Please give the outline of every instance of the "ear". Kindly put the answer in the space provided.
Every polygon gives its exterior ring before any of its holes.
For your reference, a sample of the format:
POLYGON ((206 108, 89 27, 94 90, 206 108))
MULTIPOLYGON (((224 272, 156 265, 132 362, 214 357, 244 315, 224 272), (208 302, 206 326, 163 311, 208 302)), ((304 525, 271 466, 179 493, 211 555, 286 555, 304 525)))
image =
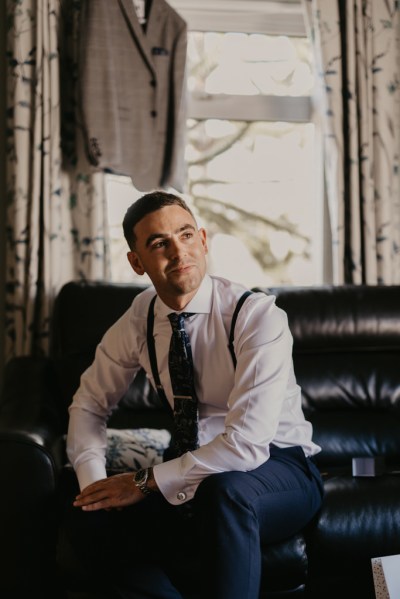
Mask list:
POLYGON ((134 270, 136 274, 141 275, 145 274, 145 271, 143 267, 140 259, 137 253, 133 251, 128 251, 127 256, 128 260, 133 270, 134 270))
POLYGON ((204 228, 200 228, 198 231, 199 234, 201 239, 202 244, 204 249, 204 253, 207 254, 208 254, 207 236, 206 231, 204 228))

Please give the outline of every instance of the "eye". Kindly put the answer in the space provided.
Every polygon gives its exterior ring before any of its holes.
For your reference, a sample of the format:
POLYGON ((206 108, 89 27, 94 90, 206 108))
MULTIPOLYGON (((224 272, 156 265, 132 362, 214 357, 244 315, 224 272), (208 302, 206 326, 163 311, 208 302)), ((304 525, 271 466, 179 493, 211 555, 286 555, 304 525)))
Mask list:
POLYGON ((161 240, 157 242, 152 244, 152 249, 159 249, 165 247, 167 245, 167 241, 165 240, 161 240))

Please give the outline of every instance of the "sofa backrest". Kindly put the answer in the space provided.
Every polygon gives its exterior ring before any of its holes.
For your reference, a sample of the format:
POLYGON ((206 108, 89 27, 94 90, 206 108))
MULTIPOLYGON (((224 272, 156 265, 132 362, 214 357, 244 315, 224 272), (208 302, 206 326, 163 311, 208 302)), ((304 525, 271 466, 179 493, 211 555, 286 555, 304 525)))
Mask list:
MULTIPOLYGON (((80 281, 70 282, 63 286, 55 301, 52 323, 50 353, 56 367, 60 384, 60 391, 65 409, 70 405, 73 396, 79 385, 80 376, 93 360, 96 347, 106 331, 130 306, 135 296, 145 289, 146 285, 80 281)), ((143 371, 141 371, 122 402, 122 406, 159 407, 158 397, 151 389, 143 371)))
POLYGON ((400 463, 400 286, 326 286, 328 287, 280 288, 259 289, 276 296, 276 303, 286 311, 294 341, 293 356, 297 380, 302 389, 303 405, 306 416, 313 424, 315 441, 323 448, 318 460, 321 465, 334 466, 350 466, 352 457, 367 456, 385 456, 389 463, 400 463))
MULTIPOLYGON (((303 405, 306 416, 313 424, 315 441, 324 449, 317 459, 322 466, 349 466, 352 457, 365 456, 385 456, 389 462, 400 463, 400 286, 327 286, 323 287, 281 287, 256 289, 276 296, 278 305, 286 311, 294 340, 293 356, 297 380, 302 389, 303 405)), ((144 289, 146 285, 72 282, 64 286, 56 300, 52 329, 51 353, 58 369, 64 404, 68 406, 79 383, 80 375, 93 359, 96 346, 107 329, 128 308, 135 296, 144 289)), ((129 408, 137 406, 159 407, 158 398, 150 389, 146 378, 142 372, 120 404, 129 408)))

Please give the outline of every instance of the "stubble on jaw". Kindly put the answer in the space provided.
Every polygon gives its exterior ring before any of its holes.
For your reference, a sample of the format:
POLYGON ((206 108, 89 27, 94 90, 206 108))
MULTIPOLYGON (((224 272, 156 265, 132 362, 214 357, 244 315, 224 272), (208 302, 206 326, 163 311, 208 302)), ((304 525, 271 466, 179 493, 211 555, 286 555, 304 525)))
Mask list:
POLYGON ((179 298, 183 299, 186 298, 185 305, 190 301, 195 294, 199 288, 204 277, 201 275, 199 267, 191 265, 197 270, 194 274, 187 277, 182 281, 176 281, 173 277, 167 276, 170 289, 168 294, 171 300, 173 299, 175 303, 179 298))

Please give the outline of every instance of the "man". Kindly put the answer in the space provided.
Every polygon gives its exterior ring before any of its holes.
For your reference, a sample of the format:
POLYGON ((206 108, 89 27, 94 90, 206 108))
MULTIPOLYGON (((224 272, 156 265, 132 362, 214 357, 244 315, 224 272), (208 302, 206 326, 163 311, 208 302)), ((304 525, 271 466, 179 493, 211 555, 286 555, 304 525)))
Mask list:
POLYGON ((265 544, 283 540, 304 527, 320 507, 323 485, 311 457, 320 450, 311 440, 311 427, 302 414, 300 390, 296 383, 292 362, 292 340, 285 313, 276 306, 273 297, 258 293, 250 294, 239 311, 234 331, 234 362, 228 348, 228 337, 235 308, 245 289, 241 285, 206 275, 207 238, 204 228, 198 229, 192 213, 184 201, 174 195, 156 191, 144 196, 129 208, 124 219, 124 233, 130 248, 127 259, 138 275, 148 274, 154 286, 137 296, 129 310, 108 331, 99 345, 93 365, 84 373, 71 407, 67 451, 78 477, 81 490, 74 502, 82 522, 85 516, 102 515, 95 519, 86 518, 86 537, 75 542, 85 544, 82 559, 95 552, 93 571, 104 557, 107 570, 115 556, 115 547, 121 547, 114 562, 121 565, 114 578, 118 583, 107 587, 106 597, 180 598, 179 573, 183 566, 178 554, 194 552, 201 571, 201 577, 193 581, 193 589, 206 599, 258 599, 261 569, 260 539, 265 544), (181 452, 177 442, 171 459, 139 474, 127 473, 107 478, 104 464, 106 419, 141 366, 145 369, 154 386, 159 373, 161 391, 172 408, 179 413, 177 396, 168 366, 172 313, 184 314, 186 318, 183 326, 190 339, 194 368, 194 391, 181 401, 185 411, 194 396, 197 401, 198 421, 188 423, 197 440, 181 452), (157 367, 152 369, 147 334, 149 310, 154 310, 154 348, 157 367), (94 551, 88 551, 86 542, 95 539, 94 551))

